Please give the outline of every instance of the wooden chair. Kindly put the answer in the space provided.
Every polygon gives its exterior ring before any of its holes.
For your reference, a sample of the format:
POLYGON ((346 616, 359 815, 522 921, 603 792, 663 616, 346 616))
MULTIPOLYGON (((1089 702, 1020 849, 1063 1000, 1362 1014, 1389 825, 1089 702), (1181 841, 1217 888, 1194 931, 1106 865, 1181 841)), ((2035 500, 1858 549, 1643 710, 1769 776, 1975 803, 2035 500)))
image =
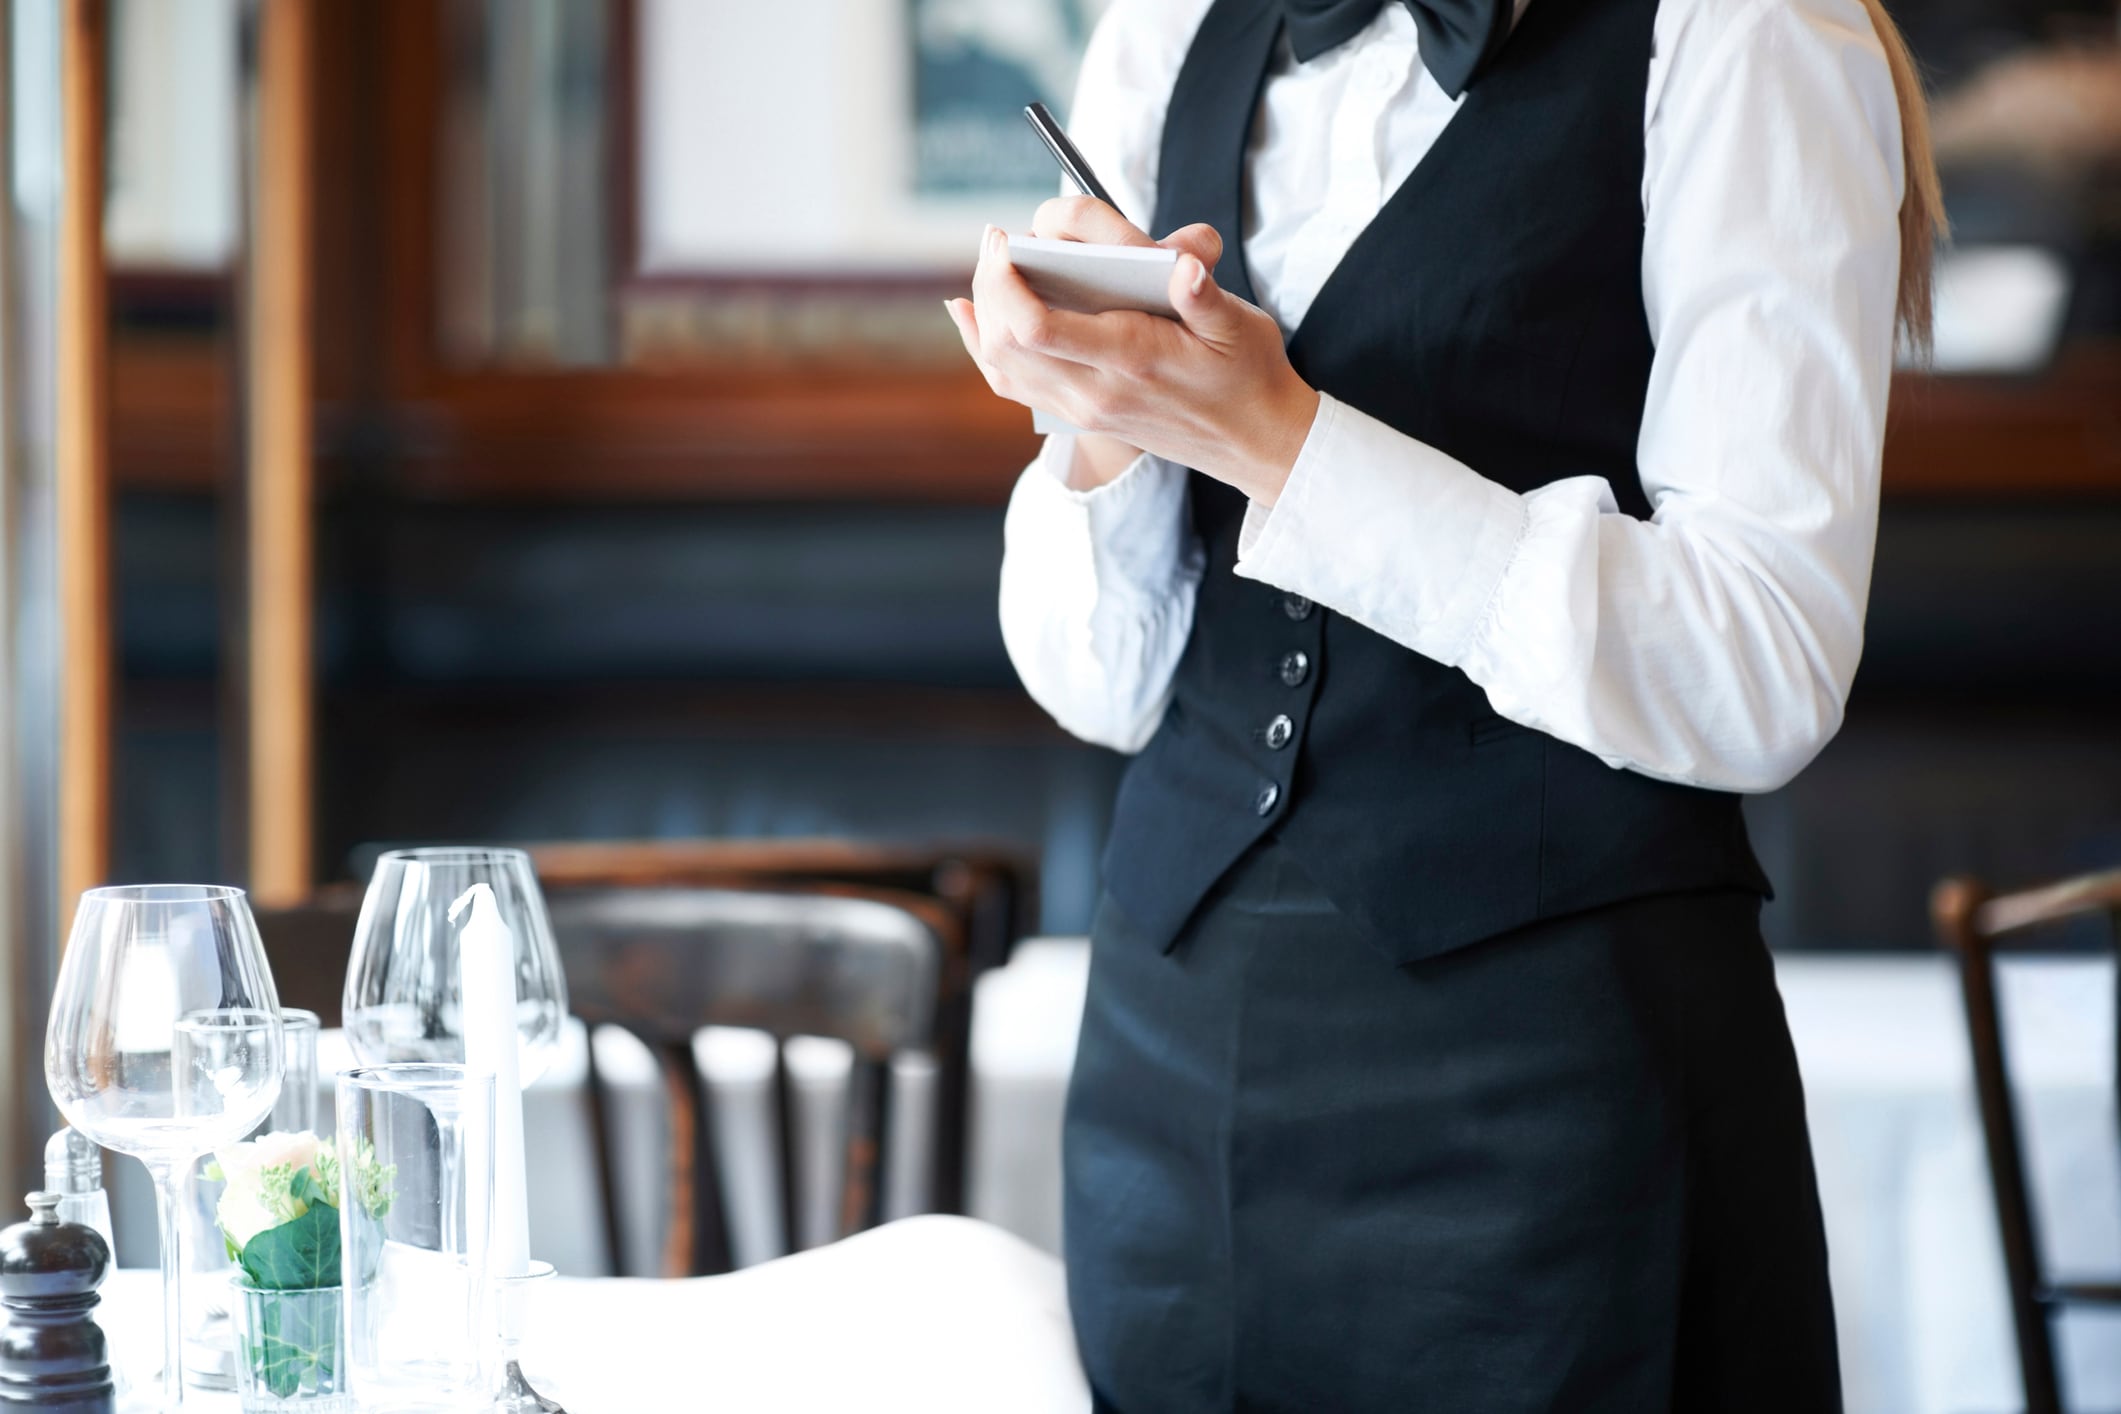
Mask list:
POLYGON ((1036 864, 1004 847, 976 844, 908 844, 823 838, 570 842, 529 845, 528 849, 548 897, 580 888, 689 887, 792 891, 839 887, 879 889, 929 898, 949 914, 963 940, 963 954, 945 957, 946 975, 939 979, 935 1048, 937 1071, 933 1207, 942 1213, 962 1213, 970 1078, 971 997, 977 976, 1005 962, 1016 940, 1035 930, 1038 911, 1036 864))
MULTIPOLYGON (((963 1009, 955 992, 966 976, 964 931, 947 909, 918 896, 842 888, 801 894, 680 887, 553 888, 547 899, 575 1014, 589 1025, 617 1025, 641 1039, 656 1057, 664 1077, 671 1141, 663 1275, 707 1274, 731 1269, 731 1242, 714 1139, 711 1095, 695 1061, 692 1042, 700 1027, 716 1025, 756 1028, 775 1037, 774 1097, 778 1116, 780 1197, 788 1249, 795 1249, 798 1170, 785 1043, 794 1036, 822 1036, 846 1042, 855 1052, 843 1156, 842 1232, 858 1230, 880 1220, 892 1058, 905 1051, 939 1047, 938 1016, 963 1009)), ((609 1108, 592 1050, 588 1090, 607 1240, 615 1272, 625 1269, 609 1108)))
POLYGON ((2028 1414, 2064 1414, 2050 1321, 2063 1309, 2075 1305, 2121 1305, 2121 1283, 2051 1284, 2046 1274, 2027 1186, 2023 1145, 2011 1090, 1995 982, 1995 955, 2021 934, 2104 913, 2121 954, 2121 869, 2015 894, 1997 896, 1973 879, 1946 880, 1932 894, 1932 915, 1938 938, 1958 959, 1968 1023, 1979 1107, 2004 1255, 2010 1305, 2020 1357, 2028 1414))

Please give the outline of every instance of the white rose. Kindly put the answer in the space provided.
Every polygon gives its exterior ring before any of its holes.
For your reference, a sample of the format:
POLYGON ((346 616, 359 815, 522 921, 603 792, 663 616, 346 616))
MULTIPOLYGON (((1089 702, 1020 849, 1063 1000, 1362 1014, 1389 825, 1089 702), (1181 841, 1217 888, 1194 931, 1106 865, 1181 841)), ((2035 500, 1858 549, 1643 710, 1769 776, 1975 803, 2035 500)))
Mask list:
POLYGON ((217 1204, 217 1216, 222 1230, 240 1250, 261 1232, 280 1225, 281 1220, 261 1199, 255 1184, 241 1186, 231 1183, 217 1204))
POLYGON ((259 1173, 264 1164, 255 1142, 246 1142, 224 1148, 215 1152, 214 1161, 223 1179, 231 1189, 256 1190, 259 1173))
POLYGON ((314 1134, 306 1132, 277 1132, 263 1136, 254 1142, 259 1167, 288 1166, 295 1169, 312 1168, 315 1161, 319 1140, 314 1134))

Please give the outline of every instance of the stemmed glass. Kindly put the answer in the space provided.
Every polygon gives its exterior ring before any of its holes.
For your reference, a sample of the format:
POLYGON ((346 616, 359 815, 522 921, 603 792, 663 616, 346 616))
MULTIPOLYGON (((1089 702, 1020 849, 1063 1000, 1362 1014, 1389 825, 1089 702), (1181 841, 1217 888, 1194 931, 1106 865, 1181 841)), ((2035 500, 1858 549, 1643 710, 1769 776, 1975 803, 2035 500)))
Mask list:
POLYGON ((521 1081, 525 1086, 542 1074, 558 1053, 567 1007, 565 985, 549 919, 529 856, 519 849, 434 847, 392 851, 381 856, 366 892, 355 931, 342 1008, 348 1040, 357 1059, 367 1065, 412 1062, 463 1064, 465 1055, 457 924, 449 919, 450 908, 475 883, 489 884, 514 943, 521 1081))
POLYGON ((254 919, 242 890, 225 886, 151 885, 90 889, 81 899, 55 989, 46 1038, 45 1071, 51 1095, 71 1125, 103 1146, 141 1159, 154 1182, 160 1225, 164 1331, 161 1408, 176 1411, 183 1402, 180 1230, 176 1180, 200 1155, 243 1138, 270 1113, 281 1087, 284 1059, 277 996, 254 919))

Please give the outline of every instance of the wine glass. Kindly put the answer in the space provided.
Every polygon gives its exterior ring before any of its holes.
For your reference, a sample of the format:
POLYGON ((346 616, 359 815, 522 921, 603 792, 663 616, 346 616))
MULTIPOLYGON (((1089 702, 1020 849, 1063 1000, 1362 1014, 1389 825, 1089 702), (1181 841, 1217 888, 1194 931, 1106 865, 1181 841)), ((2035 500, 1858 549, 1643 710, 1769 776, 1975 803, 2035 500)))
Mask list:
POLYGON ((92 889, 82 896, 57 982, 47 1032, 44 1070, 51 1095, 71 1125, 99 1144, 141 1159, 154 1181, 160 1227, 164 1330, 161 1408, 176 1411, 183 1402, 180 1238, 176 1180, 200 1155, 241 1139, 271 1112, 284 1076, 282 1025, 266 955, 243 891, 225 886, 148 885, 92 889))
POLYGON ((458 932, 461 921, 449 918, 452 907, 474 884, 489 884, 514 944, 521 1082, 526 1086, 545 1071, 559 1050, 567 1007, 565 984, 546 908, 529 856, 518 849, 434 847, 392 851, 381 856, 366 892, 355 931, 342 1008, 347 1036, 356 1058, 365 1065, 412 1062, 465 1063, 458 932))

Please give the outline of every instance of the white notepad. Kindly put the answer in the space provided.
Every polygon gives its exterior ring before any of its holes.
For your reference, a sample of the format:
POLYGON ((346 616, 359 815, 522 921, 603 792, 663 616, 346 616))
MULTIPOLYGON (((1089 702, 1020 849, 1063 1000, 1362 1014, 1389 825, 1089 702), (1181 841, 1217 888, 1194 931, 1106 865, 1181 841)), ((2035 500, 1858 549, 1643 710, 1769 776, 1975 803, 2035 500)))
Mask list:
MULTIPOLYGON (((1175 319, 1179 316, 1169 300, 1169 284, 1179 253, 1167 248, 1106 245, 1011 235, 1008 244, 1009 257, 1034 292, 1052 308, 1079 313, 1131 310, 1175 319)), ((1034 429, 1042 434, 1077 430, 1059 419, 1034 409, 1034 429)))

